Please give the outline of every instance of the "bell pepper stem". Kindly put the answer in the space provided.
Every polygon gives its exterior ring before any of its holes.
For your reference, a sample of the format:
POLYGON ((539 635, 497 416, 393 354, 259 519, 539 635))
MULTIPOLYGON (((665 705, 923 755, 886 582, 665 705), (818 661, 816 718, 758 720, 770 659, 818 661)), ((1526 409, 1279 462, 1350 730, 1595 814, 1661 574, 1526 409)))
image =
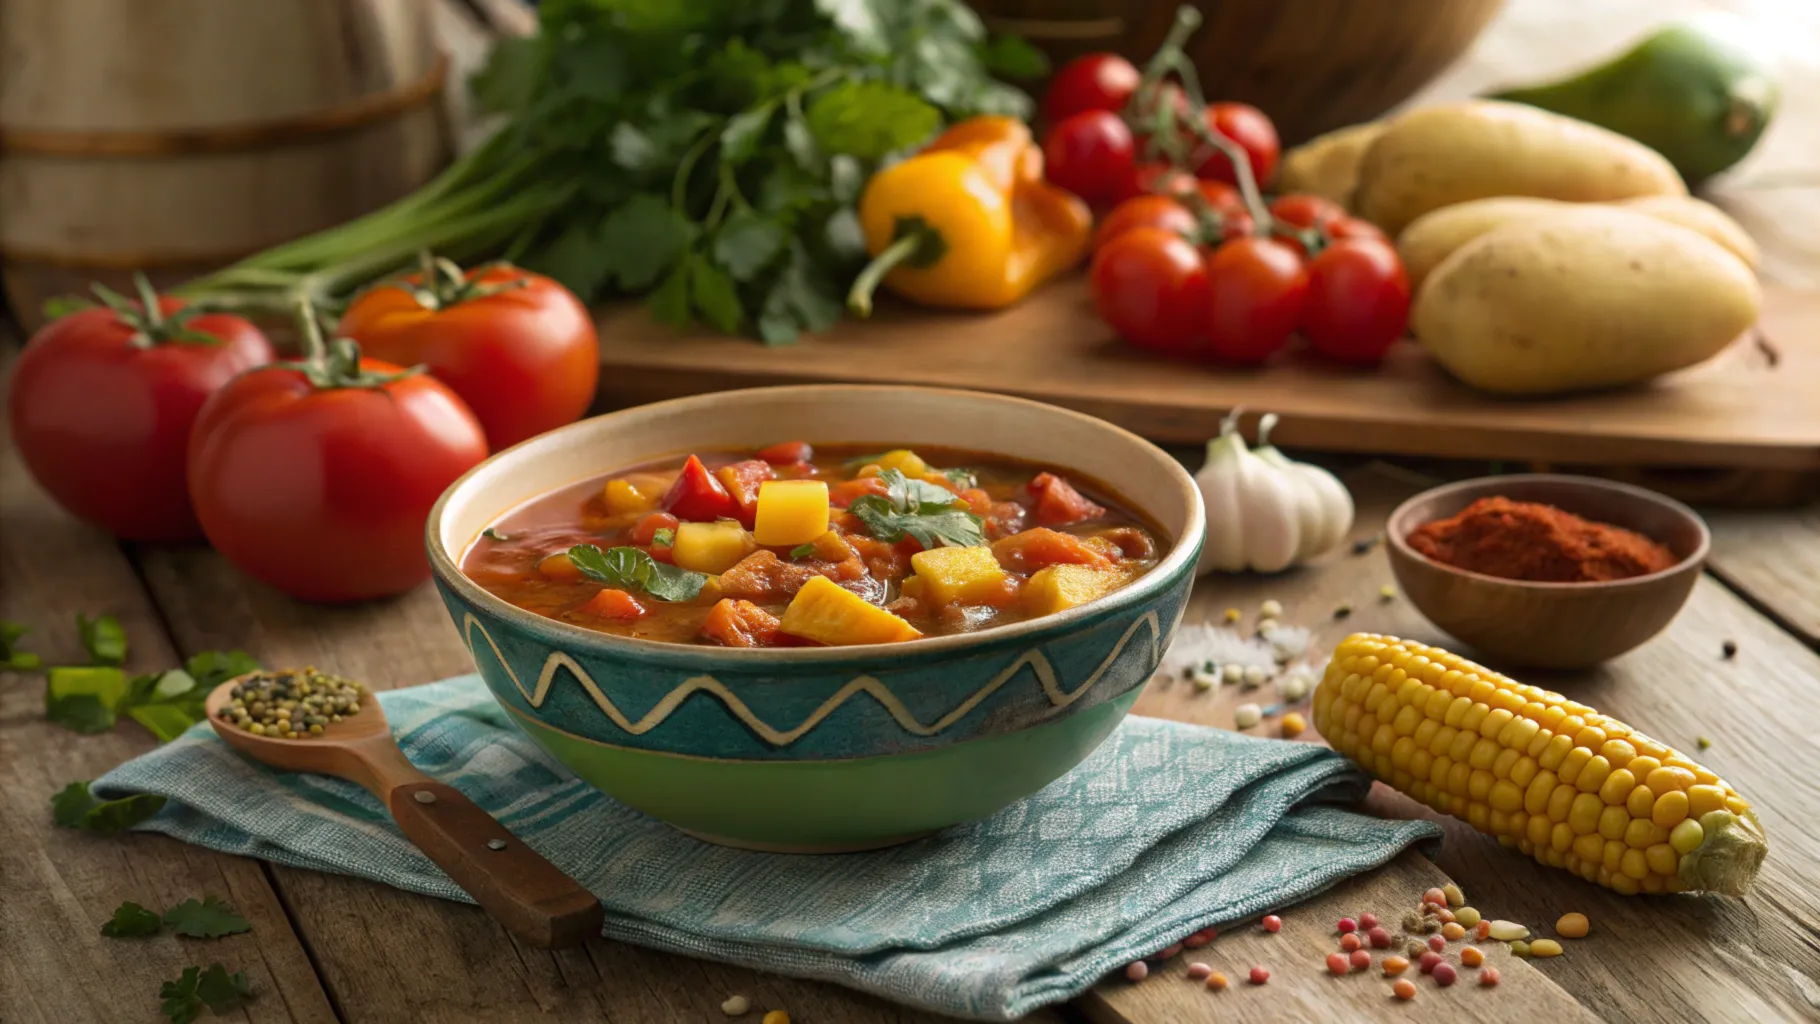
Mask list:
POLYGON ((946 249, 937 233, 926 225, 905 229, 900 225, 898 237, 875 256, 857 276, 849 292, 847 306, 855 315, 863 318, 869 316, 873 307, 873 295, 884 278, 893 270, 908 263, 931 262, 923 253, 936 246, 946 249))

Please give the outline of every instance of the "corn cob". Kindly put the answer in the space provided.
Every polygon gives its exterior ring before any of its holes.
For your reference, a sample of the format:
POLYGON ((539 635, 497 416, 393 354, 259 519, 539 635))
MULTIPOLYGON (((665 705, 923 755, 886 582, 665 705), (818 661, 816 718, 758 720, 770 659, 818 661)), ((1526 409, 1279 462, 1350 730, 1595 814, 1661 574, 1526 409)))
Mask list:
POLYGON ((1768 846, 1750 805, 1715 774, 1675 750, 1583 705, 1535 686, 1521 684, 1446 651, 1389 636, 1354 634, 1340 643, 1313 697, 1314 724, 1332 745, 1391 786, 1551 866, 1562 867, 1623 894, 1702 891, 1742 895, 1752 883, 1768 846))

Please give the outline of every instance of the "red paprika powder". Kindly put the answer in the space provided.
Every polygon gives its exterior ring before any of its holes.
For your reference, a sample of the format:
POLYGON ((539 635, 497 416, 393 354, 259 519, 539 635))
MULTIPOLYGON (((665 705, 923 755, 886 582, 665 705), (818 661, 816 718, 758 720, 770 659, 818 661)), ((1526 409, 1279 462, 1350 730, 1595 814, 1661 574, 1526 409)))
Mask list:
POLYGON ((1499 496, 1478 499, 1454 517, 1426 523, 1412 531, 1407 540, 1411 548, 1432 559, 1465 570, 1508 579, 1541 582, 1588 582, 1624 579, 1660 571, 1674 565, 1678 559, 1663 545, 1633 531, 1585 519, 1545 504, 1515 501, 1499 496))

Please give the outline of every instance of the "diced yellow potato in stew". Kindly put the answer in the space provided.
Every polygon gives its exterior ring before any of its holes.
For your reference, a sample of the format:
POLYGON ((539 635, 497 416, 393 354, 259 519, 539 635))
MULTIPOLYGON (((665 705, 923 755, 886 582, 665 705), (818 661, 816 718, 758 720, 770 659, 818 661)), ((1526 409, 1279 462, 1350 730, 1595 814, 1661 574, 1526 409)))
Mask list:
POLYGON ((830 516, 828 484, 820 480, 771 480, 760 484, 757 498, 754 536, 757 543, 763 546, 793 546, 811 542, 828 531, 830 516))
POLYGON ((818 575, 809 579, 797 593, 785 610, 779 627, 781 632, 833 646, 891 643, 916 639, 922 636, 909 622, 818 575))
POLYGON ((660 492, 647 493, 628 480, 622 479, 615 479, 607 482, 604 488, 603 498, 609 512, 615 515, 645 512, 655 508, 662 496, 660 492))
POLYGON ((676 527, 672 555, 675 564, 684 569, 711 574, 719 574, 731 568, 757 548, 752 536, 736 520, 723 520, 710 523, 682 522, 676 527))
POLYGON ((929 468, 925 460, 912 451, 904 449, 888 451, 868 466, 876 465, 879 470, 869 473, 863 468, 860 475, 877 475, 877 472, 890 469, 896 469, 907 477, 920 478, 929 472, 929 468))
POLYGON ((1118 589, 1128 578, 1126 574, 1110 569, 1074 564, 1058 564, 1041 569, 1030 577, 1022 592, 1022 597, 1031 615, 1047 615, 1089 602, 1118 589))
POLYGON ((983 547, 944 547, 918 552, 910 557, 915 579, 923 580, 918 597, 935 605, 991 603, 994 598, 1004 595, 1007 574, 989 548, 983 547))

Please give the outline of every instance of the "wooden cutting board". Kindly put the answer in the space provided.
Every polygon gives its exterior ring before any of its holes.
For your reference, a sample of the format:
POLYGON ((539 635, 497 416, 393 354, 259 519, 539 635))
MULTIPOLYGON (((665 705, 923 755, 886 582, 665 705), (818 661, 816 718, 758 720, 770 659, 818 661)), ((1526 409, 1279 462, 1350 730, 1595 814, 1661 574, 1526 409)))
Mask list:
POLYGON ((1083 277, 1054 283, 1018 307, 990 315, 965 315, 891 306, 865 322, 845 322, 826 334, 790 346, 768 347, 744 338, 673 333, 635 307, 611 309, 602 316, 602 398, 617 406, 716 390, 804 382, 894 382, 1002 391, 1089 412, 1158 441, 1196 443, 1217 434, 1221 417, 1236 406, 1283 417, 1274 439, 1285 446, 1391 455, 1556 462, 1581 465, 1731 467, 1803 473, 1820 471, 1820 293, 1767 287, 1761 323, 1765 346, 1747 336, 1705 364, 1626 390, 1545 400, 1500 399, 1473 391, 1449 377, 1412 342, 1404 343, 1375 371, 1346 370, 1294 351, 1261 369, 1243 370, 1169 361, 1123 345, 1094 316, 1083 277))

